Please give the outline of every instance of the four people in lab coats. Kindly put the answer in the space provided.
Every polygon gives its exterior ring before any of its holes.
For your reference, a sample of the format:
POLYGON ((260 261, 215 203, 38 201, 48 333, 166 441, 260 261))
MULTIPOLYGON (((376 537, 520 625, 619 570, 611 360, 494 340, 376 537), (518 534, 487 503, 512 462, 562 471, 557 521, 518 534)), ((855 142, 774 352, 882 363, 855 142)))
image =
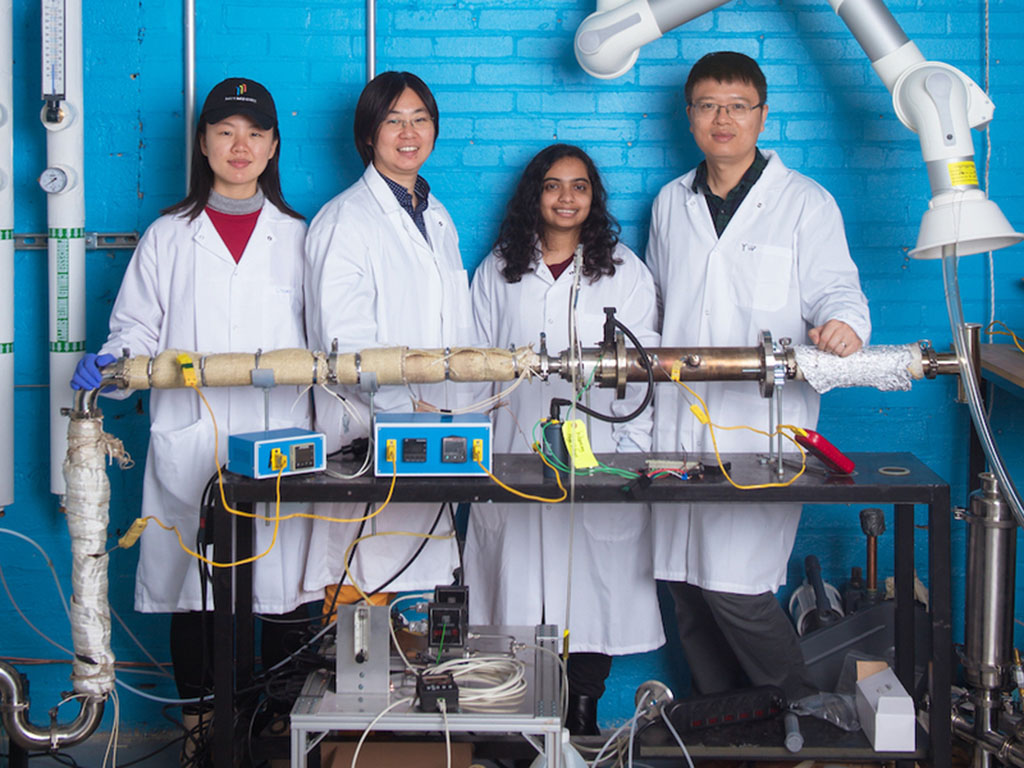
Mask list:
MULTIPOLYGON (((383 72, 364 88, 356 108, 354 136, 366 172, 320 210, 306 234, 301 218, 283 202, 277 172, 280 141, 272 98, 251 80, 231 79, 213 89, 200 116, 190 194, 147 230, 126 272, 101 357, 86 355, 74 383, 87 389, 99 385, 99 368, 126 347, 134 354, 153 355, 168 347, 217 352, 304 346, 350 352, 374 346, 438 347, 523 344, 544 331, 552 348, 566 348, 571 287, 579 285, 574 318, 583 339, 600 339, 607 305, 645 344, 677 346, 753 346, 761 328, 846 356, 868 341, 871 324, 835 202, 825 190, 755 145, 767 117, 766 86, 757 64, 741 54, 717 53, 698 61, 686 85, 687 115, 704 163, 664 187, 654 203, 646 266, 619 240, 597 169, 582 149, 562 144, 544 149, 529 163, 511 200, 496 245, 475 274, 471 297, 453 220, 420 174, 439 133, 438 105, 426 83, 408 72, 383 72)), ((536 505, 477 505, 470 516, 466 569, 473 623, 564 623, 569 610, 571 725, 575 733, 593 732, 611 654, 642 652, 663 644, 653 578, 669 580, 696 691, 709 693, 750 684, 776 683, 793 698, 806 692, 799 646, 773 594, 782 583, 801 510, 792 504, 708 510, 656 505, 650 522, 644 512, 594 505, 536 505)), ((344 564, 364 591, 420 589, 451 582, 459 562, 451 518, 429 505, 393 504, 376 518, 374 536, 358 524, 289 519, 271 553, 256 563, 254 608, 284 614, 346 580, 344 564)), ((142 510, 178 527, 188 543, 195 541, 200 494, 214 466, 212 424, 192 391, 168 390, 152 393, 152 427, 142 510)), ((367 434, 370 397, 376 412, 459 407, 471 399, 466 387, 437 384, 368 392, 355 387, 316 392, 316 428, 326 433, 330 452, 367 434)), ((206 607, 195 561, 179 549, 174 534, 151 527, 143 537, 135 599, 139 611, 173 611, 172 646, 191 632, 179 618, 206 607)), ((255 389, 208 390, 221 434, 309 424, 309 408, 297 392, 278 387, 271 392, 270 424, 263 425, 262 393, 255 389)), ((529 451, 519 432, 546 415, 552 396, 571 397, 568 383, 523 383, 494 415, 494 451, 529 451)), ((653 449, 698 454, 708 449, 706 428, 696 423, 678 386, 664 384, 658 393, 653 449)), ((714 422, 766 427, 767 407, 754 384, 696 384, 714 422)), ((590 439, 595 451, 650 451, 652 415, 649 409, 631 422, 614 426, 589 418, 590 439)), ((785 388, 785 422, 814 427, 819 398, 800 383, 785 388)), ((587 393, 590 408, 621 415, 642 400, 643 388, 630 386, 624 402, 597 388, 587 393)), ((718 436, 722 451, 760 450, 764 439, 734 430, 718 436)), ((358 518, 363 509, 339 503, 320 513, 358 518)), ((257 525, 257 551, 270 529, 257 525)))
MULTIPOLYGON (((659 647, 664 641, 651 563, 651 541, 646 510, 594 503, 570 509, 568 504, 474 504, 470 515, 465 557, 473 623, 513 625, 556 624, 569 629, 569 728, 572 733, 597 734, 596 706, 611 666, 611 654, 638 653, 659 647), (572 597, 567 602, 567 582, 571 579, 572 597)), ((646 345, 657 345, 655 292, 650 273, 636 255, 617 239, 618 225, 608 212, 606 191, 591 157, 577 147, 558 143, 539 152, 528 164, 509 203, 495 247, 476 271, 471 289, 477 334, 484 346, 506 348, 539 338, 543 331, 552 350, 570 348, 569 318, 573 316, 579 339, 596 340, 603 336, 604 307, 617 307, 617 317, 646 345), (582 246, 580 261, 573 260, 577 247, 582 246), (573 306, 574 285, 579 296, 573 306)), ((553 377, 546 382, 526 381, 507 396, 507 406, 493 411, 493 449, 499 453, 531 451, 523 434, 548 415, 552 397, 573 399, 571 383, 553 377)), ((650 450, 651 411, 647 408, 635 419, 618 425, 586 417, 591 447, 598 452, 650 450)), ((615 400, 613 389, 589 389, 585 402, 595 411, 615 415, 630 414, 643 400, 645 386, 628 385, 626 399, 615 400)))
MULTIPOLYGON (((230 78, 213 87, 200 112, 191 164, 191 181, 187 198, 169 208, 145 231, 127 268, 110 317, 110 333, 99 354, 83 357, 71 386, 92 389, 100 383, 100 368, 128 349, 131 355, 154 356, 167 349, 191 350, 202 354, 305 347, 303 296, 305 222, 283 199, 278 170, 281 142, 274 98, 260 83, 246 78, 230 78)), ((153 390, 150 395, 151 429, 143 486, 142 513, 175 528, 186 546, 195 549, 200 522, 200 502, 208 479, 227 457, 227 435, 283 427, 310 427, 311 404, 296 386, 269 390, 269 423, 265 423, 264 390, 253 388, 211 388, 204 390, 220 434, 218 455, 214 454, 214 423, 196 393, 188 389, 153 390)), ((177 533, 152 524, 142 533, 134 603, 139 612, 171 612, 171 653, 180 695, 187 698, 209 694, 212 621, 201 612, 212 606, 212 596, 200 577, 201 562, 180 548, 177 533)), ((298 518, 280 524, 274 548, 254 563, 253 609, 261 613, 299 615, 298 608, 323 596, 303 587, 309 555, 310 521, 298 518)), ((268 667, 286 655, 284 634, 293 625, 266 622, 263 629, 263 663, 268 667)), ((255 524, 255 553, 270 548, 274 525, 255 524)))
MULTIPOLYGON (((760 151, 756 145, 767 116, 766 81, 756 62, 740 53, 720 52, 706 55, 694 65, 684 88, 690 129, 705 159, 697 168, 665 185, 654 202, 646 258, 657 285, 662 309, 662 344, 666 346, 754 346, 761 328, 803 344, 807 338, 821 349, 842 356, 852 354, 868 341, 871 328, 866 298, 860 288, 857 269, 849 255, 840 210, 826 189, 786 167, 776 153, 760 151)), ((773 594, 783 582, 801 511, 800 504, 688 505, 657 504, 653 510, 655 576, 670 583, 682 642, 696 692, 708 694, 750 685, 776 684, 792 699, 810 693, 794 628, 773 594)), ((655 451, 711 453, 710 431, 693 417, 688 396, 678 384, 662 384, 656 396, 655 451)), ((712 423, 768 429, 768 405, 753 382, 709 382, 690 385, 704 400, 712 423)), ((820 397, 803 382, 785 385, 782 423, 815 428, 820 397)), ((723 452, 763 451, 765 438, 747 430, 717 431, 718 448, 723 452)))

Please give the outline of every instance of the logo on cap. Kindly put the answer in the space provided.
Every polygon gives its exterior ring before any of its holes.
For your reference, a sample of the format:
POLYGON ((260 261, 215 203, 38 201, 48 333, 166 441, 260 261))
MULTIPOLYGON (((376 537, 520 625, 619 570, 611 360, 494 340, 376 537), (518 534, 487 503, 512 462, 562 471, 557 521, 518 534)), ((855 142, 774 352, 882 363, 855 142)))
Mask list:
POLYGON ((247 87, 245 83, 242 83, 236 86, 236 95, 240 96, 246 94, 247 87))

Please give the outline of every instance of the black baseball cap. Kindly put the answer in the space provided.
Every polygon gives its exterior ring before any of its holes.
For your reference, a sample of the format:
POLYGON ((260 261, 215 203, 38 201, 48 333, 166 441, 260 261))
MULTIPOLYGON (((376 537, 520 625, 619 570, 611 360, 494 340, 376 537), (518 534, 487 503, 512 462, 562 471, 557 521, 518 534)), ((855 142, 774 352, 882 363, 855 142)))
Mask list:
POLYGON ((277 127, 278 122, 276 109, 272 96, 264 86, 253 80, 242 78, 228 78, 214 86, 207 97, 200 115, 200 124, 212 124, 238 114, 248 117, 264 130, 277 127))

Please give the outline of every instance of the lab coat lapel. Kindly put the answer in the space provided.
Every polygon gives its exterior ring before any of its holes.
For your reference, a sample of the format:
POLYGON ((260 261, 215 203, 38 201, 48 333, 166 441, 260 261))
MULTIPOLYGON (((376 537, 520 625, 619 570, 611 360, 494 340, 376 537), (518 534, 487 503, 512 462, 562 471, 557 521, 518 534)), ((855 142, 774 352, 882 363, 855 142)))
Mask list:
POLYGON ((199 351, 209 351, 213 349, 227 349, 221 337, 224 333, 226 305, 231 297, 225 295, 230 277, 237 268, 234 260, 209 217, 204 211, 193 223, 195 229, 193 237, 193 273, 192 278, 195 339, 194 350, 199 351))
MULTIPOLYGON (((404 233, 409 244, 424 254, 432 254, 431 248, 413 221, 411 216, 402 208, 394 194, 381 175, 371 163, 364 173, 364 179, 375 199, 390 220, 395 224, 396 228, 404 233)), ((426 220, 429 222, 435 219, 429 207, 425 213, 426 220)))

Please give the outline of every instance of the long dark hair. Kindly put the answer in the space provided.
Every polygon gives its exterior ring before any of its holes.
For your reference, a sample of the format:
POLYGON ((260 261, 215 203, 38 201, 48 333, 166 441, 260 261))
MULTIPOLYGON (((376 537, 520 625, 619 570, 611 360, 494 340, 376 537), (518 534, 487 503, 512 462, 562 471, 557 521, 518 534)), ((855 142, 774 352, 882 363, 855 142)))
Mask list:
POLYGON ((577 158, 584 163, 591 183, 592 200, 589 214, 581 229, 580 242, 584 248, 582 274, 593 282, 605 275, 612 276, 615 272, 615 265, 623 262, 613 257, 620 229, 618 222, 607 211, 607 195, 596 166, 586 152, 574 145, 554 144, 538 152, 527 165, 506 208, 506 213, 493 249, 502 262, 501 273, 509 283, 519 282, 524 274, 533 270, 539 259, 536 247, 537 241, 544 236, 544 222, 540 214, 540 201, 544 178, 554 163, 565 157, 577 158))
POLYGON ((365 167, 374 160, 374 150, 373 145, 382 122, 387 118, 392 106, 407 88, 413 90, 422 101, 433 122, 435 144, 439 131, 439 113, 435 98, 427 85, 416 75, 408 72, 388 71, 378 75, 364 87, 357 103, 354 120, 354 138, 356 147, 365 167))
MULTIPOLYGON (((162 214, 186 214, 190 222, 198 217, 207 205, 213 186, 214 174, 206 157, 201 150, 200 139, 204 135, 208 123, 201 118, 197 127, 192 150, 190 181, 188 194, 184 199, 162 210, 162 214)), ((273 137, 278 143, 273 156, 269 160, 266 167, 258 179, 258 183, 266 199, 272 203, 283 213, 294 218, 304 220, 303 216, 286 203, 281 188, 279 169, 279 160, 281 153, 281 142, 277 125, 273 129, 273 137)))

